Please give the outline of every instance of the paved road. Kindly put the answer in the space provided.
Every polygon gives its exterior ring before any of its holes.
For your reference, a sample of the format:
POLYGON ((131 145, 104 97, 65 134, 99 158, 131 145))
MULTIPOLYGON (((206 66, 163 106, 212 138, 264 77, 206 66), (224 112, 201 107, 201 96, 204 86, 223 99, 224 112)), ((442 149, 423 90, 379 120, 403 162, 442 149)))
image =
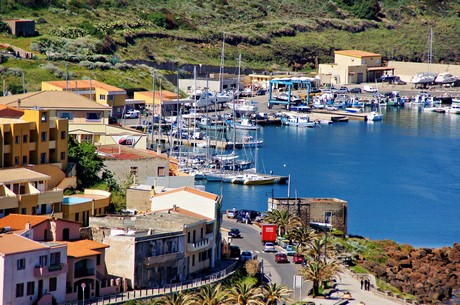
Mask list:
MULTIPOLYGON (((223 225, 223 236, 227 236, 226 231, 232 228, 238 228, 241 232, 243 238, 231 239, 231 244, 239 246, 241 250, 248 250, 252 251, 254 255, 257 255, 258 259, 264 261, 264 273, 269 280, 277 283, 281 283, 286 285, 296 293, 293 296, 294 300, 298 301, 302 300, 315 302, 315 304, 330 305, 334 304, 341 300, 345 291, 350 292, 352 299, 348 299, 348 304, 357 305, 362 305, 363 303, 367 305, 399 305, 403 303, 376 293, 374 288, 370 291, 362 290, 360 286, 360 278, 347 270, 339 278, 337 288, 337 292, 332 294, 330 299, 326 299, 310 298, 305 295, 312 287, 311 282, 303 282, 302 289, 293 290, 293 276, 297 274, 298 265, 294 265, 290 256, 290 264, 277 264, 274 259, 274 253, 264 253, 262 244, 260 240, 260 230, 256 225, 252 225, 237 223, 232 219, 227 219, 224 214, 223 225)), ((370 274, 368 277, 375 288, 375 279, 370 274)), ((283 251, 281 247, 277 247, 278 251, 283 251)))

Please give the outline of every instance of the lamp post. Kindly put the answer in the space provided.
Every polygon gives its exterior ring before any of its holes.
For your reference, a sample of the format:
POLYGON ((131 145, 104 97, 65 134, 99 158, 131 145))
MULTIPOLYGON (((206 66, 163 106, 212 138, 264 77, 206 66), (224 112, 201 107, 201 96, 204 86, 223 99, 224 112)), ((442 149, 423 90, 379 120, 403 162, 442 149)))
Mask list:
POLYGON ((86 285, 87 284, 83 283, 81 284, 82 292, 82 304, 84 305, 85 303, 85 293, 84 293, 86 285))

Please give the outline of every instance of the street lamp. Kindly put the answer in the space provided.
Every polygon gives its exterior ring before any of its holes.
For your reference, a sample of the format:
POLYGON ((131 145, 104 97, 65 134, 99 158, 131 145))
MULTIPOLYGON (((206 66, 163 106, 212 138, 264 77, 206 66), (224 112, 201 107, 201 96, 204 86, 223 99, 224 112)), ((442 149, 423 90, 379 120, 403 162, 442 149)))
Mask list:
POLYGON ((83 283, 81 284, 82 292, 82 304, 84 305, 85 303, 85 293, 84 293, 86 285, 87 284, 83 283))

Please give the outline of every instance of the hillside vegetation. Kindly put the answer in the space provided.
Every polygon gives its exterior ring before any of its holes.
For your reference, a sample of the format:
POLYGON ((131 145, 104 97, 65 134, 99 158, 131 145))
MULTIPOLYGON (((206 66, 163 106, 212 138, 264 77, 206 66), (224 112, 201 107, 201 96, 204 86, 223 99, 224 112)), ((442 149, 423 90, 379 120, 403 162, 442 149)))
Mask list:
POLYGON ((30 18, 36 21, 37 37, 17 38, 4 33, 0 41, 35 53, 38 61, 19 64, 15 60, 6 61, 0 71, 3 77, 11 81, 23 72, 27 75, 27 89, 36 88, 42 79, 62 79, 65 74, 64 62, 68 62, 72 77, 85 78, 95 78, 124 88, 143 87, 149 88, 151 71, 135 72, 132 66, 122 63, 133 60, 144 60, 157 64, 170 62, 180 66, 187 63, 192 64, 220 65, 222 41, 225 32, 225 55, 226 65, 235 67, 239 52, 243 57, 243 68, 272 70, 279 69, 310 71, 316 68, 319 63, 332 62, 334 49, 359 49, 382 54, 386 59, 422 62, 428 59, 428 38, 431 27, 434 33, 433 46, 434 62, 451 63, 460 62, 458 47, 460 40, 460 3, 456 1, 414 0, 328 0, 287 0, 283 1, 265 0, 102 0, 3 0, 2 15, 4 20, 12 18, 30 18), (16 68, 20 65, 20 70, 9 75, 6 67, 16 68))

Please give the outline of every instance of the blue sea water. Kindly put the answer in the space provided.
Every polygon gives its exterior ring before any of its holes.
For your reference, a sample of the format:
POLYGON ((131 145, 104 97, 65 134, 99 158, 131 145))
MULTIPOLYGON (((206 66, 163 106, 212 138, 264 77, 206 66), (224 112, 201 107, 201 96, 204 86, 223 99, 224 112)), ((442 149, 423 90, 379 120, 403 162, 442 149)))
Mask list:
MULTIPOLYGON (((434 247, 451 246, 460 239, 460 115, 429 113, 407 107, 403 108, 387 108, 383 122, 368 123, 359 121, 350 121, 346 123, 336 123, 315 128, 299 129, 294 127, 266 126, 257 135, 264 139, 264 146, 258 150, 258 171, 291 176, 290 197, 334 197, 348 201, 348 232, 374 239, 389 239, 419 247, 434 247)), ((287 197, 288 185, 248 186, 206 182, 206 190, 223 196, 223 209, 244 208, 267 211, 267 199, 272 196, 287 197)))

